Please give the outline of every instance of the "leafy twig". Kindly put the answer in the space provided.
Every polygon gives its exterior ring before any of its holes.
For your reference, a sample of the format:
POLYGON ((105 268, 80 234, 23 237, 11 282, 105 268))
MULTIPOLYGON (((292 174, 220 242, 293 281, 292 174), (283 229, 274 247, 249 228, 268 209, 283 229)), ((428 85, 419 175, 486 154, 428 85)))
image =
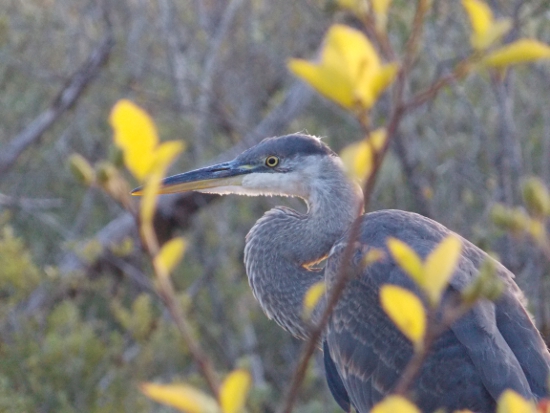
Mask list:
MULTIPOLYGON (((332 313, 347 284, 348 263, 351 258, 355 242, 359 234, 361 220, 357 219, 351 227, 347 243, 342 256, 342 264, 329 295, 326 307, 319 322, 311 332, 309 337, 303 348, 299 362, 294 372, 287 394, 279 411, 286 413, 290 413, 297 397, 300 385, 303 380, 308 363, 324 331, 332 313)), ((421 31, 420 27, 414 27, 410 38, 407 43, 406 60, 411 62, 402 66, 397 81, 394 103, 387 129, 387 135, 381 148, 377 150, 371 146, 371 152, 373 156, 373 164, 371 172, 363 186, 364 202, 357 211, 357 217, 359 218, 367 206, 373 191, 377 176, 390 143, 398 128, 403 115, 405 113, 402 98, 406 77, 410 69, 417 44, 421 31)), ((422 25, 424 15, 427 9, 427 0, 421 0, 418 4, 414 22, 415 25, 422 25)), ((364 130, 368 132, 369 126, 364 118, 360 118, 364 130)), ((393 53, 388 50, 387 53, 393 53)))
POLYGON ((143 244, 147 252, 153 263, 153 267, 156 278, 158 282, 157 286, 159 295, 169 312, 191 354, 191 355, 206 381, 211 391, 218 400, 219 392, 219 383, 216 373, 208 356, 203 351, 193 335, 192 330, 185 317, 182 309, 177 300, 175 290, 169 274, 163 266, 158 264, 155 258, 158 254, 160 250, 158 242, 151 224, 145 225, 142 223, 140 232, 143 244))

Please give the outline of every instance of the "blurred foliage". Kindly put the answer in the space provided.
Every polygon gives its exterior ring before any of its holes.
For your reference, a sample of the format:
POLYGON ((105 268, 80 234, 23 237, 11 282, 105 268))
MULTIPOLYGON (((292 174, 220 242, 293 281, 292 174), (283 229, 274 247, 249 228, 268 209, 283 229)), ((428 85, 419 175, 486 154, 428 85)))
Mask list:
MULTIPOLYGON (((121 154, 111 144, 108 112, 119 98, 128 97, 147 109, 155 119, 161 141, 185 139, 188 149, 172 170, 192 169, 236 144, 282 101, 293 79, 285 67, 288 57, 311 59, 331 22, 358 25, 355 16, 338 9, 334 0, 279 2, 248 0, 237 7, 232 20, 225 14, 231 1, 217 0, 98 1, 40 0, 3 0, 0 21, 0 153, 31 121, 48 108, 57 93, 106 33, 110 23, 116 43, 109 61, 70 112, 64 114, 35 144, 24 151, 12 168, 0 176, 0 210, 10 210, 10 217, 0 219, 0 411, 4 412, 131 412, 168 411, 139 393, 140 381, 181 381, 205 387, 179 335, 156 296, 146 286, 152 269, 132 239, 110 246, 111 259, 96 265, 95 257, 105 252, 94 235, 122 212, 121 206, 98 190, 77 182, 66 159, 78 152, 97 172, 110 160, 109 168, 120 168, 121 154), (64 262, 76 251, 87 264, 85 273, 65 273, 64 262)), ((370 209, 391 208, 417 210, 419 194, 425 197, 432 217, 485 248, 496 251, 516 274, 540 326, 549 328, 549 265, 531 238, 512 238, 488 222, 491 209, 497 224, 520 223, 520 233, 527 221, 546 225, 548 196, 536 188, 550 181, 550 103, 545 92, 550 88, 550 67, 546 63, 518 67, 499 77, 484 71, 445 88, 434 100, 405 119, 400 129, 405 152, 395 145, 385 160, 370 209), (523 185, 526 210, 512 208, 522 203, 522 176, 539 176, 523 185)), ((250 369, 255 381, 247 406, 251 412, 271 412, 276 407, 298 355, 299 344, 264 317, 250 292, 242 264, 244 236, 265 210, 282 203, 304 211, 298 200, 227 198, 193 215, 184 263, 175 269, 174 282, 196 337, 224 374, 242 365, 250 369)), ((459 2, 435 0, 427 19, 409 88, 424 88, 469 53, 470 23, 459 2)), ((289 132, 304 130, 323 137, 336 152, 359 137, 360 128, 352 116, 317 96, 288 127, 289 132)), ((496 18, 515 17, 509 40, 527 36, 549 43, 548 6, 544 0, 491 1, 496 18)), ((298 405, 300 413, 339 411, 324 383, 321 361, 310 366, 298 405)), ((390 43, 398 50, 404 49, 414 12, 413 2, 394 0, 385 21, 390 43)), ((387 117, 385 96, 370 116, 374 125, 387 117)), ((89 182, 91 169, 80 178, 89 182)))

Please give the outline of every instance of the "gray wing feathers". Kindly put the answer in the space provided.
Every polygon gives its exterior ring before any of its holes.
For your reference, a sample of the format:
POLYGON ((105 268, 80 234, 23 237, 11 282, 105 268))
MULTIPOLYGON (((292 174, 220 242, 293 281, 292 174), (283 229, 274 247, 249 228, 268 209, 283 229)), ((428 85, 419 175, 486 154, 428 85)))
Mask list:
MULTIPOLYGON (((550 354, 523 305, 521 293, 513 280, 513 275, 499 264, 497 272, 508 288, 496 303, 485 301, 478 303, 473 310, 453 325, 451 329, 436 341, 413 389, 413 397, 423 411, 430 411, 442 406, 450 410, 469 408, 477 412, 493 411, 496 399, 505 388, 512 388, 527 397, 542 397, 548 394, 547 383, 550 370, 550 354)), ((379 288, 386 283, 399 285, 414 291, 417 287, 387 254, 386 260, 364 268, 357 266, 350 271, 356 275, 350 280, 329 322, 326 337, 332 357, 352 402, 360 412, 366 412, 393 388, 412 355, 412 345, 396 328, 383 311, 379 302, 379 288)), ((423 259, 450 231, 439 224, 418 215, 401 211, 380 211, 362 217, 360 243, 356 250, 352 263, 361 263, 361 256, 370 248, 386 249, 387 238, 391 236, 407 242, 423 259)), ((458 268, 451 281, 450 290, 460 291, 473 280, 487 255, 465 239, 463 252, 458 268)), ((334 246, 328 261, 325 274, 329 289, 338 271, 345 243, 341 242, 334 246)))
POLYGON ((495 305, 491 302, 480 302, 468 313, 452 325, 451 329, 467 351, 485 386, 495 401, 505 389, 510 388, 528 398, 532 397, 530 386, 520 364, 512 350, 497 327, 495 311, 495 305))

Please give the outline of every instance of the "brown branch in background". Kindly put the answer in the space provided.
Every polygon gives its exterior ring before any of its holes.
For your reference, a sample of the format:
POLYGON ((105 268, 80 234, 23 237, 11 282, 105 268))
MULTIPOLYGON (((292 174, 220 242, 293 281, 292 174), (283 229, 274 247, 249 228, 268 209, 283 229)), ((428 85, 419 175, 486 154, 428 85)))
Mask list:
POLYGON ((243 3, 243 0, 230 0, 225 9, 221 20, 210 45, 202 72, 202 78, 200 84, 200 95, 197 104, 198 118, 195 129, 195 144, 193 148, 198 159, 203 159, 204 155, 204 147, 208 145, 209 140, 207 134, 207 128, 210 121, 210 106, 213 99, 213 85, 215 76, 219 61, 222 56, 222 46, 234 21, 238 11, 243 3))
POLYGON ((452 72, 440 78, 425 90, 418 93, 404 104, 404 110, 408 112, 426 103, 434 98, 441 90, 443 88, 455 82, 464 78, 470 71, 473 65, 480 58, 476 55, 474 55, 469 58, 459 63, 452 72))
POLYGON ((368 37, 372 39, 376 39, 379 48, 383 56, 390 61, 396 60, 396 54, 392 47, 388 37, 385 32, 381 32, 377 29, 376 24, 374 13, 370 6, 367 16, 361 16, 360 19, 364 26, 368 37))
MULTIPOLYGON (((168 310, 182 337, 185 344, 188 348, 192 357, 206 381, 213 395, 219 400, 219 381, 212 363, 206 353, 204 352, 192 333, 192 329, 185 316, 181 305, 177 300, 177 296, 169 273, 162 266, 157 263, 156 257, 158 256, 160 249, 158 242, 153 230, 144 232, 143 227, 141 232, 142 238, 142 243, 152 262, 157 282, 156 289, 164 304, 168 310)), ((138 222, 138 226, 143 225, 138 222)))
POLYGON ((179 31, 184 28, 176 21, 177 11, 173 0, 157 0, 159 11, 159 17, 168 51, 167 55, 176 97, 176 105, 178 112, 182 113, 192 105, 189 91, 186 86, 186 82, 188 77, 189 63, 182 40, 183 34, 179 31))
POLYGON ((3 176, 15 163, 20 155, 31 145, 37 142, 40 138, 60 117, 64 113, 68 110, 75 104, 86 88, 98 74, 101 68, 106 62, 114 45, 114 40, 111 32, 109 32, 97 47, 89 56, 87 60, 67 81, 51 104, 50 107, 40 114, 5 146, 0 154, 0 176, 3 176))
POLYGON ((9 208, 19 208, 24 211, 41 210, 61 208, 63 205, 63 201, 60 199, 36 198, 16 197, 10 196, 0 193, 0 207, 9 208))
POLYGON ((418 173, 418 162, 410 157, 407 146, 405 143, 405 136, 400 133, 396 133, 393 137, 393 149, 400 161, 403 172, 406 179, 406 183, 413 198, 416 211, 425 217, 432 218, 433 216, 431 205, 425 194, 424 190, 426 183, 425 178, 418 173))

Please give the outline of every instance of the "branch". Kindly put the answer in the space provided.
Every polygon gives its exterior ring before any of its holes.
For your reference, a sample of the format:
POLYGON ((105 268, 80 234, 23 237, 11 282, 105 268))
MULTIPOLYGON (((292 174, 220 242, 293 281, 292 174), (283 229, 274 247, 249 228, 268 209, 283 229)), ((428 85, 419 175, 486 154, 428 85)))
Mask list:
POLYGON ((198 159, 201 159, 203 154, 203 147, 207 144, 206 131, 208 125, 210 121, 209 110, 212 99, 212 87, 219 61, 221 57, 221 47, 226 39, 229 30, 237 12, 243 3, 243 0, 231 0, 225 10, 221 21, 210 46, 204 66, 202 80, 200 86, 200 96, 197 103, 198 109, 198 119, 196 127, 196 139, 194 148, 198 159))
POLYGON ((51 104, 49 108, 36 117, 33 121, 9 142, 0 154, 0 176, 2 176, 16 161, 23 151, 33 144, 37 142, 43 134, 58 120, 60 116, 74 105, 85 89, 97 75, 104 64, 107 60, 114 44, 113 35, 109 32, 97 48, 92 52, 87 60, 67 81, 51 104))
MULTIPOLYGON (((372 171, 363 186, 364 200, 357 212, 357 218, 351 227, 347 239, 346 245, 342 254, 341 265, 329 293, 326 307, 323 312, 320 320, 311 332, 310 336, 304 345, 299 363, 295 369, 289 389, 279 411, 286 413, 290 413, 297 398, 298 392, 306 371, 308 363, 329 321, 333 311, 347 285, 349 265, 360 231, 362 210, 366 210, 373 191, 376 180, 384 158, 389 148, 390 143, 396 134, 400 123, 405 113, 403 102, 403 97, 406 81, 413 63, 421 33, 424 16, 428 9, 428 0, 420 0, 417 5, 412 31, 407 43, 404 62, 398 74, 393 99, 393 103, 387 130, 387 136, 382 147, 378 150, 371 146, 373 158, 372 171)), ((367 135, 369 131, 368 120, 359 119, 367 135)))
POLYGON ((10 196, 0 193, 0 207, 11 208, 19 208, 26 211, 39 210, 62 208, 63 202, 61 199, 51 198, 30 198, 16 197, 10 196))
POLYGON ((191 107, 191 100, 188 89, 186 85, 188 64, 184 48, 179 38, 179 27, 175 20, 177 10, 171 0, 158 0, 158 4, 161 23, 168 49, 168 58, 175 90, 177 107, 180 112, 184 112, 185 108, 191 107))
POLYGON ((406 144, 405 143, 405 136, 400 133, 396 133, 394 136, 393 148, 400 161, 408 187, 414 200, 417 212, 426 217, 430 218, 433 216, 430 204, 423 191, 425 181, 419 173, 419 166, 418 162, 412 160, 406 144))

